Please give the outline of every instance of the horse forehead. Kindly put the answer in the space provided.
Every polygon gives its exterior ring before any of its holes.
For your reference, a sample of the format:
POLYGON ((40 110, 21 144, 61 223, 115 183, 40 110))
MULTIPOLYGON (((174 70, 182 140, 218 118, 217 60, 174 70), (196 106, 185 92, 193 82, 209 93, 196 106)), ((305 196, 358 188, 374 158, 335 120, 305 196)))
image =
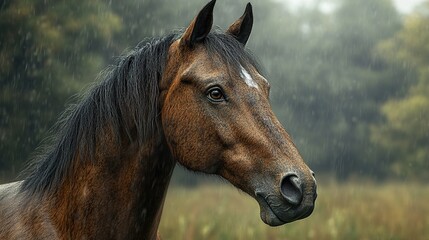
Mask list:
POLYGON ((202 61, 196 60, 185 68, 182 72, 181 75, 184 77, 191 77, 197 75, 201 79, 208 79, 215 78, 224 77, 225 75, 224 69, 220 67, 216 67, 211 63, 207 61, 202 61))
POLYGON ((225 61, 219 56, 212 56, 202 47, 187 53, 190 55, 187 55, 189 60, 188 64, 183 64, 184 67, 182 71, 179 71, 179 75, 183 77, 189 76, 190 77, 197 75, 202 79, 211 79, 216 78, 220 79, 224 78, 228 78, 228 74, 232 78, 228 82, 234 85, 235 80, 242 80, 245 84, 251 88, 259 90, 261 86, 259 86, 265 84, 269 85, 268 81, 252 66, 246 63, 246 68, 241 64, 231 69, 225 61), (231 74, 230 70, 236 74, 231 74), (239 77, 233 77, 234 75, 239 77))

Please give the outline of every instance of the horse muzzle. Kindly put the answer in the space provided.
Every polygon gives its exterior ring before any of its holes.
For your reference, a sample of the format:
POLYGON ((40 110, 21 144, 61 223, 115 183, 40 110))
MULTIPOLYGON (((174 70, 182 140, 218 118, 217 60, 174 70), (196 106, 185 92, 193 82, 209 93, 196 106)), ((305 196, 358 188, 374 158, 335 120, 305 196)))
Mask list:
POLYGON ((277 189, 273 189, 267 186, 261 186, 255 189, 255 198, 260 206, 260 216, 263 222, 271 226, 278 226, 308 217, 313 212, 317 195, 316 186, 316 182, 313 176, 305 181, 295 173, 289 173, 284 175, 281 179, 277 189))

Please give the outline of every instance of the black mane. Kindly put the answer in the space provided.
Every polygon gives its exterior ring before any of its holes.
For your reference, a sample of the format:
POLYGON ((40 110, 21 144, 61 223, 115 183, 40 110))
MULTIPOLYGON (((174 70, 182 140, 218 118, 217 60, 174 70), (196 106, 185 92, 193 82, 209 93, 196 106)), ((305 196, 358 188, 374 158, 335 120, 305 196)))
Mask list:
MULTIPOLYGON (((77 154, 87 157, 82 159, 94 159, 97 137, 104 129, 107 122, 112 130, 118 144, 122 141, 121 136, 125 135, 131 141, 136 141, 141 144, 158 131, 159 109, 158 98, 159 94, 158 83, 162 76, 166 62, 169 45, 182 34, 171 34, 165 37, 143 42, 127 55, 120 58, 117 65, 111 67, 104 73, 102 81, 95 86, 85 95, 80 103, 70 107, 56 125, 53 136, 49 142, 44 148, 42 154, 29 164, 28 171, 28 176, 21 185, 21 191, 32 194, 55 190, 69 172, 77 154)), ((256 63, 251 56, 236 39, 231 36, 220 33, 210 33, 203 43, 209 53, 219 56, 227 65, 229 69, 239 69, 239 64, 245 67, 250 64, 257 67, 256 63)))
POLYGON ((211 33, 205 38, 204 45, 210 55, 215 55, 221 58, 221 59, 227 66, 229 71, 236 71, 240 69, 240 65, 245 68, 252 66, 256 68, 256 70, 261 71, 260 67, 258 63, 250 52, 245 49, 241 43, 237 41, 234 37, 228 34, 220 33, 214 32, 216 33, 211 33))

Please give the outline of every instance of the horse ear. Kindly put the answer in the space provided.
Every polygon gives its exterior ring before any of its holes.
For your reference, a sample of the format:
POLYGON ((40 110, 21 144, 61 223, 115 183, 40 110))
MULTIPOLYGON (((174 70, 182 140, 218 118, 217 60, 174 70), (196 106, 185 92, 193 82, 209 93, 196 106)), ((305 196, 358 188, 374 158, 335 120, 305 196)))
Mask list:
POLYGON ((213 21, 213 10, 216 0, 212 0, 206 5, 203 8, 199 13, 193 20, 186 30, 180 41, 186 45, 191 46, 198 42, 202 42, 210 32, 212 27, 213 21))
POLYGON ((233 36, 240 42, 244 45, 246 44, 250 35, 252 29, 253 23, 253 19, 252 4, 248 3, 245 10, 244 14, 237 20, 228 28, 227 33, 231 34, 233 36))

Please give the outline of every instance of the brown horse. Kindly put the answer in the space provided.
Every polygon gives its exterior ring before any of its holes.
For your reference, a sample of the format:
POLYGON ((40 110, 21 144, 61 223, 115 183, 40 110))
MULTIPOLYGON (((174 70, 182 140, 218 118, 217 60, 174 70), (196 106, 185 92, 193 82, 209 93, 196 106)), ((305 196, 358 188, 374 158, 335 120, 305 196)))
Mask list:
POLYGON ((316 185, 312 171, 306 166, 290 138, 271 110, 268 98, 270 86, 265 78, 261 75, 255 62, 244 48, 250 34, 253 22, 251 4, 247 5, 245 13, 223 33, 211 32, 214 0, 204 7, 183 33, 172 34, 139 46, 104 75, 105 79, 91 90, 79 104, 70 109, 58 125, 55 136, 45 150, 45 154, 32 164, 29 175, 25 180, 0 186, 0 239, 155 239, 165 196, 173 169, 177 162, 191 170, 220 175, 237 187, 256 199, 260 206, 262 220, 273 227, 307 217, 312 213, 316 196, 316 185))

